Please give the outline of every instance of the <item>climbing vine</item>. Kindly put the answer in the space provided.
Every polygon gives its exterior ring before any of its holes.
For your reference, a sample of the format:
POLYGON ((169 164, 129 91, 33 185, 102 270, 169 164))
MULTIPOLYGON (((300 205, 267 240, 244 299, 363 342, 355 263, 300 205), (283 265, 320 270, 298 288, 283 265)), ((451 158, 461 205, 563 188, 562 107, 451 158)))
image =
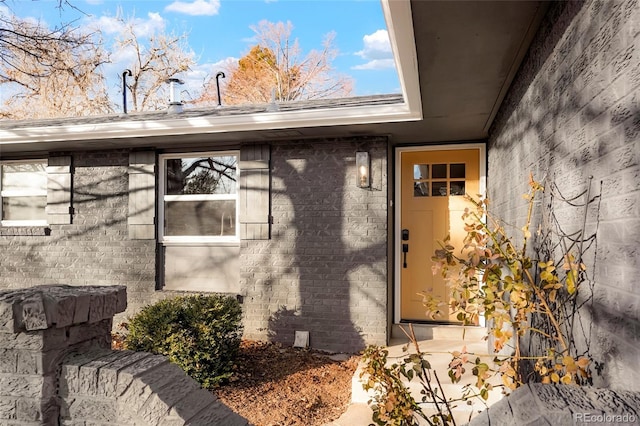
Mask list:
MULTIPOLYGON (((463 349, 452 353, 448 374, 450 380, 457 384, 469 370, 475 377, 475 384, 464 388, 463 394, 454 398, 445 396, 436 372, 432 371, 412 332, 407 333, 415 352, 391 367, 385 367, 385 353, 370 348, 365 354, 365 374, 370 376, 364 388, 373 390, 374 420, 381 424, 414 424, 417 417, 427 419, 430 424, 456 424, 450 410, 453 403, 474 398, 487 401, 490 392, 498 387, 508 392, 528 382, 587 384, 591 382, 592 361, 587 348, 579 352, 574 341, 575 318, 580 307, 589 298, 579 297, 582 286, 589 282, 584 257, 585 246, 595 242, 595 236, 585 236, 584 226, 574 233, 563 232, 553 214, 552 203, 558 192, 557 187, 547 191, 547 204, 543 204, 546 186, 530 177, 528 193, 523 196, 528 205, 524 224, 513 237, 507 231, 508 226, 488 212, 489 200, 467 197, 471 205, 462 216, 466 233, 462 247, 454 248, 447 236, 433 256, 433 273, 442 275, 450 290, 450 301, 441 301, 428 294, 422 294, 427 317, 437 317, 446 306, 463 325, 476 325, 482 316, 486 322, 492 354, 472 354, 463 349), (400 377, 408 378, 418 377, 423 388, 422 405, 414 400, 401 382, 400 377), (533 226, 534 209, 542 205, 544 210, 539 213, 540 223, 533 226), (436 409, 436 414, 426 415, 423 411, 424 404, 436 409), (530 349, 533 341, 542 352, 533 353, 530 349), (385 381, 393 384, 393 392, 389 392, 390 387, 378 385, 385 381), (391 411, 390 399, 401 403, 391 411)), ((562 199, 575 208, 577 197, 584 197, 584 222, 588 205, 600 198, 590 196, 590 183, 588 189, 573 199, 562 199)))

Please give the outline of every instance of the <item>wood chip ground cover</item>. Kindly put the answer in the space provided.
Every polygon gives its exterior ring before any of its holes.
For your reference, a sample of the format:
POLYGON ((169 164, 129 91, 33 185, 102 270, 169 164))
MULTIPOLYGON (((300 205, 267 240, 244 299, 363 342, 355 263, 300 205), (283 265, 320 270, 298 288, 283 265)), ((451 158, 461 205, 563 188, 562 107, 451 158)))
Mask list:
POLYGON ((243 340, 234 376, 230 382, 214 391, 220 400, 255 426, 309 426, 322 425, 338 418, 348 407, 351 396, 351 380, 359 360, 358 356, 345 357, 345 360, 333 360, 323 353, 296 348, 284 347, 276 344, 243 340))

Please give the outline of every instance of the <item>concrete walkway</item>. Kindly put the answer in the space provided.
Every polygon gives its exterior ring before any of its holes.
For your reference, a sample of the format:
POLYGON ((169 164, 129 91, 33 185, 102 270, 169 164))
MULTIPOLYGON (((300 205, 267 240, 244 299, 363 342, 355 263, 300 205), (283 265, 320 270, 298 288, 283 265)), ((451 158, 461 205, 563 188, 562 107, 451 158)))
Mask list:
MULTIPOLYGON (((476 328, 462 334, 459 327, 455 328, 441 327, 439 332, 431 333, 430 339, 418 341, 421 352, 429 353, 428 359, 433 369, 437 372, 444 391, 448 398, 453 398, 461 396, 464 385, 475 382, 475 378, 470 371, 470 366, 465 367, 467 371, 460 383, 452 384, 448 376, 448 366, 452 358, 451 352, 460 350, 466 346, 467 352, 479 355, 484 354, 483 361, 489 363, 494 355, 488 355, 487 342, 481 339, 485 333, 484 329, 476 328)), ((355 372, 352 382, 352 402, 348 409, 341 417, 325 426, 353 426, 368 425, 372 423, 372 411, 366 403, 372 396, 363 390, 360 376, 361 370, 360 366, 355 372)), ((481 411, 503 398, 499 389, 498 389, 491 392, 489 399, 485 404, 475 400, 469 401, 469 405, 463 402, 455 403, 456 407, 452 410, 457 424, 466 424, 481 411)), ((393 338, 386 350, 389 352, 387 366, 401 360, 410 353, 415 353, 415 348, 409 347, 407 352, 403 352, 403 348, 408 342, 408 338, 393 338)), ((410 382, 405 382, 416 401, 420 401, 422 397, 420 393, 422 387, 415 378, 410 382)), ((436 413, 425 406, 424 411, 428 413, 436 413)))

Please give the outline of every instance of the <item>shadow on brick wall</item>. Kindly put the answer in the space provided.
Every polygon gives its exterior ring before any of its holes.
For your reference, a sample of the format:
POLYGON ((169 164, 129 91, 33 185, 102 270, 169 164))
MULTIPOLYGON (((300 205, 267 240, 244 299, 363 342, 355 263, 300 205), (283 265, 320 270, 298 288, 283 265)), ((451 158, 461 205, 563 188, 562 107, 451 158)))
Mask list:
MULTIPOLYGON (((521 222, 524 215, 518 201, 526 186, 526 176, 530 171, 546 186, 555 185, 567 201, 579 197, 593 177, 593 187, 600 189, 600 207, 587 215, 585 226, 586 233, 595 235, 598 240, 584 250, 590 262, 592 284, 586 287, 584 299, 566 309, 577 311, 577 318, 572 328, 577 351, 593 353, 600 376, 593 378, 596 385, 638 389, 639 355, 637 277, 640 272, 637 225, 638 217, 640 170, 639 144, 640 130, 640 105, 638 98, 640 83, 640 56, 637 48, 639 36, 637 31, 638 3, 634 0, 611 2, 594 0, 552 3, 491 128, 488 144, 489 196, 492 202, 492 213, 513 224, 521 222)), ((556 204, 542 209, 553 208, 561 228, 570 229, 582 222, 582 217, 573 213, 571 205, 560 206, 556 204)), ((558 235, 551 235, 551 239, 558 243, 558 235)))
POLYGON ((361 150, 369 151, 374 159, 385 157, 386 140, 382 138, 361 139, 357 140, 339 139, 331 141, 300 141, 275 143, 272 151, 272 207, 274 218, 271 240, 259 246, 261 255, 252 257, 263 279, 249 279, 248 306, 259 304, 269 312, 265 333, 270 340, 292 345, 296 331, 309 331, 311 347, 332 351, 355 352, 364 348, 367 343, 384 344, 386 317, 386 191, 382 190, 384 180, 380 172, 373 176, 374 184, 370 190, 358 188, 355 183, 355 151, 361 150))

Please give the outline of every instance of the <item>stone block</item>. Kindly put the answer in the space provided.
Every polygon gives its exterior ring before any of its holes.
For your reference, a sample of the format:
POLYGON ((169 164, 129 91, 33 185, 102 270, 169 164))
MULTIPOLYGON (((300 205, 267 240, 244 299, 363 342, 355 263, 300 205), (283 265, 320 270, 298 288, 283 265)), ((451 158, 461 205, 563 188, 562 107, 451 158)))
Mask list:
POLYGON ((104 356, 105 352, 106 351, 93 349, 85 352, 73 352, 67 355, 61 362, 60 381, 60 387, 59 387, 61 396, 69 396, 67 395, 78 393, 80 388, 79 381, 79 371, 81 366, 99 357, 104 356))
POLYGON ((67 345, 70 346, 80 343, 96 339, 100 340, 106 338, 110 343, 111 337, 111 319, 107 320, 91 323, 85 323, 71 326, 67 328, 67 345))
POLYGON ((20 315, 21 327, 28 331, 37 330, 44 330, 49 328, 50 324, 47 319, 44 307, 44 304, 41 293, 33 293, 23 300, 20 306, 20 315))
POLYGON ((15 373, 16 371, 18 361, 17 360, 17 356, 19 351, 12 349, 0 349, 0 373, 15 373))
MULTIPOLYGON (((167 384, 172 384, 182 379, 186 374, 174 364, 168 363, 145 373, 133 380, 123 393, 119 394, 118 401, 119 411, 123 412, 128 410, 132 410, 136 413, 140 413, 142 407, 152 395, 167 384)), ((149 410, 149 416, 156 410, 155 406, 149 410)), ((117 390, 120 391, 120 385, 117 390)))
POLYGON ((527 386, 522 386, 509 395, 509 402, 515 423, 516 424, 528 424, 528 423, 542 418, 542 414, 534 401, 531 389, 527 386))
POLYGON ((175 376, 173 380, 160 388, 151 387, 153 393, 137 413, 151 424, 157 424, 168 415, 171 407, 191 392, 201 388, 199 384, 190 377, 183 373, 179 376, 175 376))
POLYGON ((66 409, 69 418, 74 419, 81 419, 106 423, 113 422, 117 417, 116 400, 78 397, 68 402, 66 409))
POLYGON ((4 374, 0 374, 0 396, 9 396, 35 398, 47 397, 53 395, 55 390, 54 382, 54 378, 50 376, 22 375, 4 374))
POLYGON ((103 294, 90 294, 90 301, 88 323, 94 323, 100 321, 104 318, 104 308, 105 298, 103 294))
POLYGON ((127 366, 118 371, 116 394, 119 396, 125 392, 136 378, 151 370, 169 365, 168 359, 163 356, 150 354, 139 352, 134 352, 129 357, 133 362, 127 366))
POLYGON ((16 419, 16 402, 17 398, 10 396, 0 396, 0 421, 12 419, 16 419))
POLYGON ((45 309, 47 309, 47 313, 51 315, 53 319, 53 322, 57 328, 67 327, 73 324, 75 312, 75 305, 78 298, 71 296, 63 296, 55 299, 49 296, 45 295, 44 302, 45 300, 45 309))
POLYGON ((210 391, 200 388, 198 388, 185 395, 186 396, 174 404, 169 411, 169 418, 181 419, 183 423, 192 418, 207 406, 214 403, 217 399, 215 395, 210 391))
POLYGON ((12 333, 16 331, 16 326, 14 318, 13 304, 8 302, 4 300, 0 300, 0 331, 4 331, 12 333))
POLYGON ((57 420, 59 411, 56 402, 54 398, 43 399, 35 398, 18 398, 16 401, 16 419, 22 421, 41 421, 46 424, 51 424, 51 420, 57 420), (43 421, 45 419, 49 419, 47 421, 43 421))
POLYGON ((38 374, 38 360, 40 353, 32 351, 18 350, 20 351, 16 351, 17 357, 16 367, 15 369, 17 374, 38 374))
POLYGON ((120 313, 125 311, 127 307, 127 290, 125 286, 118 286, 117 292, 116 305, 116 313, 120 313))
POLYGON ((151 356, 151 354, 141 352, 117 351, 118 357, 108 364, 100 368, 98 374, 98 396, 113 398, 117 397, 118 374, 119 370, 137 361, 151 356))
POLYGON ((112 318, 117 312, 117 305, 118 297, 117 292, 109 291, 104 294, 103 299, 103 309, 102 318, 112 318))
POLYGON ((80 293, 75 296, 75 307, 73 319, 73 324, 79 324, 83 323, 88 322, 89 318, 89 312, 91 304, 91 295, 84 293, 80 293))
POLYGON ((99 370, 110 363, 125 355, 118 351, 105 352, 105 353, 98 357, 84 364, 79 367, 78 375, 79 383, 78 394, 93 396, 98 396, 99 394, 98 387, 99 389, 99 370))
MULTIPOLYGON (((612 391, 615 395, 615 399, 620 401, 629 409, 621 407, 624 413, 630 412, 634 413, 640 420, 640 392, 636 392, 625 390, 616 390, 612 391)), ((603 398, 599 398, 600 400, 603 398)))

